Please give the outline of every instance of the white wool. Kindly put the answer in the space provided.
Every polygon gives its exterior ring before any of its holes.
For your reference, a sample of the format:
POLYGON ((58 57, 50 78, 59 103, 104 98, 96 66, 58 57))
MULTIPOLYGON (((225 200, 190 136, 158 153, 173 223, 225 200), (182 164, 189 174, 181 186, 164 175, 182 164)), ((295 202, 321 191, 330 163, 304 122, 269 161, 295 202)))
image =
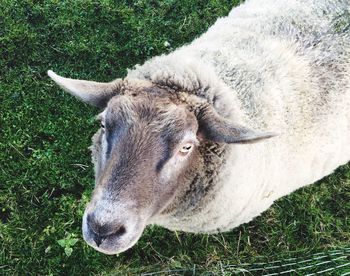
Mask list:
POLYGON ((201 207, 201 211, 181 218, 167 217, 158 217, 154 222, 169 228, 195 232, 211 232, 228 230, 242 223, 248 222, 268 208, 275 200, 317 180, 333 172, 335 168, 350 160, 350 2, 338 0, 251 0, 232 10, 228 17, 221 18, 204 34, 190 44, 182 47, 169 54, 156 57, 128 72, 128 78, 146 79, 164 85, 195 93, 211 102, 219 113, 236 122, 254 129, 277 132, 279 136, 260 143, 249 145, 230 145, 225 166, 220 172, 216 191, 211 200, 201 207))

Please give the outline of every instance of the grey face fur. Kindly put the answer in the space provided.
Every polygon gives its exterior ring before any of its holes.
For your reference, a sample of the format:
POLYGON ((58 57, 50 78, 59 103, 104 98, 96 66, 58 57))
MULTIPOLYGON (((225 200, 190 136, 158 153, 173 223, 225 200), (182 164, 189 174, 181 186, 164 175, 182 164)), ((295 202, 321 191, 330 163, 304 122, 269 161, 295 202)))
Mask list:
POLYGON ((86 242, 97 250, 107 254, 115 254, 126 250, 136 243, 148 223, 160 214, 164 215, 170 205, 175 209, 173 200, 187 190, 193 179, 193 173, 205 158, 199 149, 201 140, 222 143, 250 143, 274 136, 270 133, 258 133, 232 123, 218 115, 212 106, 202 99, 182 92, 175 93, 169 89, 159 87, 147 82, 117 80, 108 84, 68 79, 61 77, 50 71, 49 76, 66 90, 86 102, 105 109, 98 117, 101 122, 101 127, 93 138, 92 154, 95 167, 96 186, 91 200, 86 208, 83 220, 83 235, 86 242))
POLYGON ((106 253, 113 253, 125 250, 136 242, 150 218, 162 211, 172 199, 183 182, 179 181, 184 167, 188 166, 195 158, 195 147, 198 143, 196 136, 198 125, 194 115, 183 106, 178 106, 165 98, 144 95, 142 96, 117 96, 111 99, 107 107, 100 116, 102 127, 94 137, 93 153, 96 167, 96 185, 94 195, 85 212, 83 228, 85 240, 97 249, 106 253))

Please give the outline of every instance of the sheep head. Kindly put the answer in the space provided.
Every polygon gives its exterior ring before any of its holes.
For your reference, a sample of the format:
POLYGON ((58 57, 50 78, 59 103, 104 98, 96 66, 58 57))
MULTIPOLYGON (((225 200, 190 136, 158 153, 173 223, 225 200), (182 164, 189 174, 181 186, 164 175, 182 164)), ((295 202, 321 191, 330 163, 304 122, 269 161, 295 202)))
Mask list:
POLYGON ((250 143, 259 141, 273 136, 273 133, 260 133, 235 124, 220 116, 210 104, 196 96, 185 93, 176 93, 165 87, 160 87, 146 81, 119 79, 109 83, 101 83, 63 78, 49 70, 49 76, 60 86, 85 102, 104 109, 98 116, 101 126, 94 136, 92 148, 96 182, 92 199, 87 205, 83 219, 83 235, 86 242, 97 250, 107 254, 114 254, 124 251, 134 245, 140 237, 147 224, 159 214, 163 214, 179 192, 185 190, 189 184, 188 170, 196 167, 201 158, 198 148, 204 140, 220 143, 250 143))

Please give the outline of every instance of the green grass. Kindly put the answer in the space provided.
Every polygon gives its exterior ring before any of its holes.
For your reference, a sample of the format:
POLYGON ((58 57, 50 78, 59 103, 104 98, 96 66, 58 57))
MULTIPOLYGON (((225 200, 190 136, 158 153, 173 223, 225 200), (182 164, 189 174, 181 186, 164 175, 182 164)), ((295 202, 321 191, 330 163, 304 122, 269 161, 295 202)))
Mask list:
POLYGON ((343 166, 331 176, 310 187, 303 189, 279 201, 259 218, 228 233, 215 235, 198 235, 172 232, 155 226, 148 227, 141 239, 132 249, 117 256, 107 256, 97 252, 86 245, 81 236, 81 219, 85 205, 93 188, 93 167, 90 162, 89 146, 91 137, 98 127, 93 118, 99 111, 83 104, 63 92, 52 83, 46 75, 48 68, 66 76, 104 81, 125 76, 126 69, 155 55, 167 52, 190 41, 203 32, 220 16, 225 16, 238 1, 213 0, 208 2, 199 0, 163 1, 75 1, 62 0, 38 1, 1 0, 0 6, 0 274, 11 275, 80 275, 118 273, 125 275, 137 271, 153 271, 160 269, 201 267, 207 270, 214 270, 227 259, 232 263, 253 262, 264 256, 276 259, 300 252, 307 255, 316 252, 350 245, 350 165, 343 166))

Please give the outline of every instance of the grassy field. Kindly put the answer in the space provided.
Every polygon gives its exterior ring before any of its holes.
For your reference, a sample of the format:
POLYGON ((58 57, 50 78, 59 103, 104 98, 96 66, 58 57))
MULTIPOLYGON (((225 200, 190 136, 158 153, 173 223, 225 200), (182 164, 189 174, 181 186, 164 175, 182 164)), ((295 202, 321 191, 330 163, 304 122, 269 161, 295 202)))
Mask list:
POLYGON ((107 256, 97 252, 86 245, 81 236, 81 218, 94 184, 89 148, 91 137, 98 127, 94 117, 99 111, 81 103, 56 87, 46 75, 46 70, 51 69, 65 76, 105 81, 125 76, 126 69, 155 55, 167 52, 191 40, 203 32, 220 16, 226 15, 237 2, 220 0, 204 1, 199 0, 133 1, 87 1, 49 0, 45 1, 23 0, 1 0, 0 6, 0 275, 81 275, 118 273, 125 275, 135 272, 190 268, 200 272, 198 268, 222 272, 222 264, 227 261, 231 263, 254 262, 261 259, 274 259, 285 258, 299 252, 305 255, 327 250, 350 246, 350 165, 344 166, 329 177, 310 187, 301 190, 277 202, 259 218, 228 233, 215 235, 198 235, 172 232, 155 226, 148 227, 138 244, 130 250, 117 256, 107 256))

